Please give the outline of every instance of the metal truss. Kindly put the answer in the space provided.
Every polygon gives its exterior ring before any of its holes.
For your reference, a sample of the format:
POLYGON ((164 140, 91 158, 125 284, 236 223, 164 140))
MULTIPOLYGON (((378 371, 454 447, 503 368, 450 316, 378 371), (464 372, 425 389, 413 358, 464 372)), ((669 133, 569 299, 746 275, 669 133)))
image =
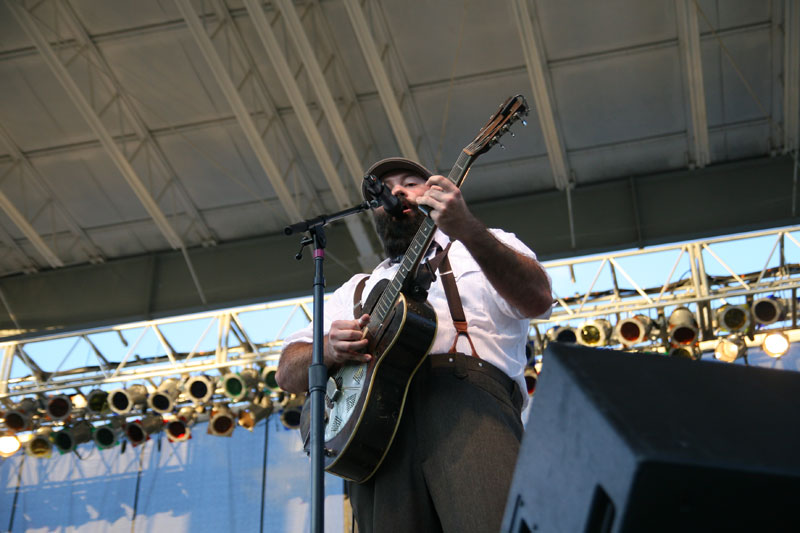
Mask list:
MULTIPOLYGON (((543 346, 543 330, 560 325, 575 325, 599 317, 617 321, 640 313, 657 318, 682 305, 692 310, 700 327, 700 349, 710 349, 719 335, 713 314, 721 305, 745 303, 759 297, 777 295, 792 304, 786 319, 759 331, 747 344, 758 344, 765 331, 786 330, 791 341, 800 340, 797 318, 797 290, 800 286, 800 225, 779 229, 631 251, 543 263, 553 281, 556 303, 548 320, 531 320, 531 338, 537 350, 543 346), (747 268, 758 263, 756 270, 747 268)), ((62 390, 86 393, 90 388, 122 384, 133 381, 149 383, 154 389, 156 378, 211 372, 226 373, 230 368, 276 366, 285 335, 309 323, 312 316, 310 297, 217 311, 0 343, 0 402, 26 395, 37 395, 62 390)))

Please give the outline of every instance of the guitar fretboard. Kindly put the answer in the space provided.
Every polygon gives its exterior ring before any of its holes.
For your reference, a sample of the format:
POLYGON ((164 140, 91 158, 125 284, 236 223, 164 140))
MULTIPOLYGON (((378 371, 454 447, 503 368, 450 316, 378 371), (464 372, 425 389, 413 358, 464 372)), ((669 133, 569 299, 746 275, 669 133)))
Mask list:
MULTIPOLYGON (((426 216, 414 237, 400 264, 397 272, 390 283, 382 294, 373 311, 372 319, 381 324, 386 318, 396 302, 409 274, 415 271, 421 259, 427 251, 437 227, 430 216, 426 216)), ((462 185, 470 166, 476 157, 468 154, 466 150, 461 153, 447 178, 459 187, 462 185)))

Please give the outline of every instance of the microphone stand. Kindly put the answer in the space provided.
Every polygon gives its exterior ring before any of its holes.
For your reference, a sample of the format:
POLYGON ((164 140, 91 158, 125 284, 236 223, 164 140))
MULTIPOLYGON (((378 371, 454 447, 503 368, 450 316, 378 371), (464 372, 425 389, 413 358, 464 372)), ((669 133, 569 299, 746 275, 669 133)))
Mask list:
POLYGON ((297 232, 309 232, 301 240, 300 249, 295 258, 300 261, 304 247, 312 244, 315 269, 313 284, 313 338, 312 363, 308 370, 309 382, 309 400, 311 404, 310 440, 311 458, 311 533, 323 533, 324 522, 324 398, 328 377, 328 371, 323 359, 324 340, 323 335, 323 295, 325 283, 323 272, 324 251, 326 244, 324 226, 333 221, 380 206, 376 199, 329 215, 323 215, 287 226, 283 231, 287 236, 297 232))

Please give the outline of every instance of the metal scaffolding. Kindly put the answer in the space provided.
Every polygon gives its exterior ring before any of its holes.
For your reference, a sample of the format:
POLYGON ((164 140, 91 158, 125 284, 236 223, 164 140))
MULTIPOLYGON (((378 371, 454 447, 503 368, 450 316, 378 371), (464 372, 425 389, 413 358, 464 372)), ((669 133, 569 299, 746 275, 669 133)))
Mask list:
MULTIPOLYGON (((722 305, 749 304, 763 297, 780 297, 789 304, 785 318, 767 326, 752 327, 742 333, 748 345, 759 345, 766 331, 785 331, 791 341, 800 340, 797 330, 797 290, 800 285, 800 225, 785 228, 637 250, 543 263, 553 281, 556 303, 548 320, 531 320, 531 339, 535 352, 546 346, 546 329, 562 325, 576 326, 590 319, 603 318, 615 323, 640 313, 649 316, 657 323, 677 307, 688 307, 695 316, 699 332, 698 349, 709 350, 723 336, 714 314, 722 305)), ((92 387, 121 387, 124 382, 138 381, 155 390, 155 378, 180 376, 184 381, 193 374, 217 371, 223 375, 233 368, 275 366, 286 334, 308 324, 312 316, 310 297, 156 320, 0 342, 0 401, 9 404, 26 395, 40 395, 60 391, 86 394, 92 387)), ((669 347, 662 339, 654 338, 633 348, 655 352, 669 347)), ((619 345, 613 334, 608 344, 619 345)))

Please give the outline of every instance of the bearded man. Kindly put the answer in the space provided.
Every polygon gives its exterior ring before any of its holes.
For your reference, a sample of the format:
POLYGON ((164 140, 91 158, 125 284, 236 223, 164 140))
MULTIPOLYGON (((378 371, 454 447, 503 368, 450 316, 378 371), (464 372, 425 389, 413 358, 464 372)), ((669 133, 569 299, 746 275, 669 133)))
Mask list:
MULTIPOLYGON (((347 364, 369 362, 376 354, 365 353, 368 341, 362 334, 370 315, 353 316, 353 301, 361 301, 380 280, 394 277, 400 261, 425 217, 417 207, 425 205, 437 227, 427 259, 441 249, 446 249, 456 287, 446 291, 441 273, 429 288, 427 300, 437 315, 438 327, 429 354, 411 381, 397 433, 377 472, 363 483, 347 482, 359 533, 422 531, 485 532, 499 530, 523 431, 521 412, 528 399, 524 382, 525 350, 530 318, 548 315, 553 301, 549 278, 531 250, 512 234, 498 229, 487 229, 469 210, 457 186, 445 177, 433 174, 417 163, 400 157, 377 161, 366 173, 374 175, 402 202, 403 214, 395 218, 379 207, 373 214, 387 257, 365 279, 365 274, 356 275, 337 290, 325 304, 324 362, 331 372, 347 364), (454 302, 457 298, 464 320, 454 318, 454 302)), ((312 324, 286 338, 276 378, 283 390, 300 394, 308 389, 308 369, 312 360, 312 324)))

